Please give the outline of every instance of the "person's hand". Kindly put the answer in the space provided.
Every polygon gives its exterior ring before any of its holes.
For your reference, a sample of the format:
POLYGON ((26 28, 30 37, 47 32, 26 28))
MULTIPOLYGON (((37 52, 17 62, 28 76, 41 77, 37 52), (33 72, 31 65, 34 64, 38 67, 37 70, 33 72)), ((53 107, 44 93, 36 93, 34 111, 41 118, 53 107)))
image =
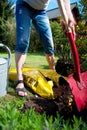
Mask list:
POLYGON ((67 32, 70 30, 72 32, 74 39, 76 38, 75 27, 75 23, 71 21, 68 22, 68 26, 65 21, 63 21, 61 22, 63 31, 66 36, 67 36, 67 32))
POLYGON ((74 39, 76 38, 75 25, 75 23, 71 21, 69 21, 68 24, 68 28, 70 28, 72 32, 74 39))

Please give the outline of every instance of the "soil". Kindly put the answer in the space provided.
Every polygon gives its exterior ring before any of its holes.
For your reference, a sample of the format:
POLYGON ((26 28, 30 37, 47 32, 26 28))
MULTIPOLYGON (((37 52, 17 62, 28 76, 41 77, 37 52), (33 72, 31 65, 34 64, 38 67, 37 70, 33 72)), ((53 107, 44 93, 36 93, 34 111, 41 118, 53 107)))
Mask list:
MULTIPOLYGON (((59 113, 64 116, 67 117, 76 113, 77 113, 77 110, 73 96, 68 83, 62 78, 60 80, 59 86, 56 86, 54 83, 53 92, 56 97, 54 100, 51 100, 43 98, 38 95, 35 95, 29 99, 24 103, 23 111, 25 111, 31 108, 31 107, 34 108, 35 112, 36 112, 41 114, 45 112, 47 116, 48 115, 51 115, 56 116, 57 114, 58 113, 59 113)), ((56 69, 57 73, 59 73, 65 76, 67 76, 72 73, 74 72, 74 68, 72 64, 68 63, 67 64, 64 62, 59 60, 58 62, 57 60, 56 69), (63 71, 60 71, 61 70, 63 71)), ((47 80, 49 80, 48 78, 47 80)))

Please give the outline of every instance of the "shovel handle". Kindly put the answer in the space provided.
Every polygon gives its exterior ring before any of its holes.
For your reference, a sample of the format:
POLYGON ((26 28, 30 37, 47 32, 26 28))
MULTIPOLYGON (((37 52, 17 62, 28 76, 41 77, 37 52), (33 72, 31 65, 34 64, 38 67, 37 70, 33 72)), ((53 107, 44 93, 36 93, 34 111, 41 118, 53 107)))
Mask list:
MULTIPOLYGON (((81 74, 80 70, 81 72, 80 67, 80 63, 78 54, 78 50, 77 50, 75 41, 74 40, 73 34, 70 28, 68 28, 68 34, 67 34, 70 45, 73 57, 75 70, 76 72, 75 71, 76 75, 75 73, 75 79, 80 82, 80 79, 81 77, 80 74, 81 76, 80 72, 81 74)), ((66 10, 64 6, 64 4, 63 0, 58 0, 58 2, 60 9, 61 14, 63 18, 66 23, 67 27, 68 25, 68 18, 66 10)))

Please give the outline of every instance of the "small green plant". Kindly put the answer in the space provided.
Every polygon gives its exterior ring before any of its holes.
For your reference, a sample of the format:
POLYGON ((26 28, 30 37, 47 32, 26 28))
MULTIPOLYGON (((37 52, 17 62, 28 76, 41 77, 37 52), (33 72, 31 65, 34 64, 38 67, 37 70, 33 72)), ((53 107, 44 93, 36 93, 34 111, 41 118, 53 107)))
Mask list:
POLYGON ((33 108, 30 109, 25 112, 20 111, 17 106, 15 102, 12 106, 12 104, 6 103, 4 107, 4 110, 2 106, 0 106, 0 129, 3 130, 19 130, 17 129, 22 130, 69 130, 67 129, 72 130, 85 130, 87 129, 87 125, 86 122, 83 121, 81 117, 79 118, 78 118, 74 116, 73 115, 72 122, 71 124, 69 119, 67 120, 63 120, 65 119, 58 114, 57 113, 57 117, 53 118, 52 116, 48 117, 47 117, 45 113, 41 114, 37 113, 36 114, 33 108))

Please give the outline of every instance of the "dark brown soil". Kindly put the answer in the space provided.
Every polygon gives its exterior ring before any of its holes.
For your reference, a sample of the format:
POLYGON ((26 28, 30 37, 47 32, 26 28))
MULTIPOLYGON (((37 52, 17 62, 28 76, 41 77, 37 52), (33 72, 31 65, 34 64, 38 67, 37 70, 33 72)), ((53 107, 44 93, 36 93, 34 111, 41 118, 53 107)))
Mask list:
POLYGON ((74 72, 74 65, 70 62, 72 61, 69 62, 65 61, 64 63, 64 60, 58 60, 55 67, 56 68, 56 72, 62 75, 67 77, 72 73, 74 72))
POLYGON ((75 108, 75 103, 73 99, 73 97, 71 91, 67 85, 67 87, 63 85, 64 86, 56 87, 58 88, 54 87, 53 90, 53 91, 56 96, 57 97, 53 100, 46 99, 41 97, 37 95, 36 95, 32 97, 24 103, 23 111, 25 111, 31 108, 31 107, 34 108, 35 112, 40 113, 41 113, 41 114, 45 112, 47 116, 48 115, 51 115, 56 116, 57 113, 59 113, 64 116, 68 116, 73 113, 73 109, 74 109, 78 110, 75 108))
MULTIPOLYGON (((77 109, 74 101, 73 96, 68 83, 61 77, 59 81, 59 86, 55 86, 55 83, 53 89, 54 95, 57 97, 53 100, 51 100, 43 98, 37 95, 37 96, 35 95, 28 100, 24 103, 23 111, 25 111, 31 108, 31 107, 34 108, 35 112, 40 113, 44 113, 44 111, 47 115, 51 115, 56 116, 57 113, 59 113, 63 115, 64 116, 70 116, 73 112, 77 111, 77 109)), ((72 73, 73 73, 74 69, 73 65, 68 63, 67 64, 62 61, 58 60, 60 61, 57 61, 56 68, 57 73, 59 73, 63 75, 63 76, 67 76, 72 73)), ((47 80, 49 80, 48 78, 47 80)))

